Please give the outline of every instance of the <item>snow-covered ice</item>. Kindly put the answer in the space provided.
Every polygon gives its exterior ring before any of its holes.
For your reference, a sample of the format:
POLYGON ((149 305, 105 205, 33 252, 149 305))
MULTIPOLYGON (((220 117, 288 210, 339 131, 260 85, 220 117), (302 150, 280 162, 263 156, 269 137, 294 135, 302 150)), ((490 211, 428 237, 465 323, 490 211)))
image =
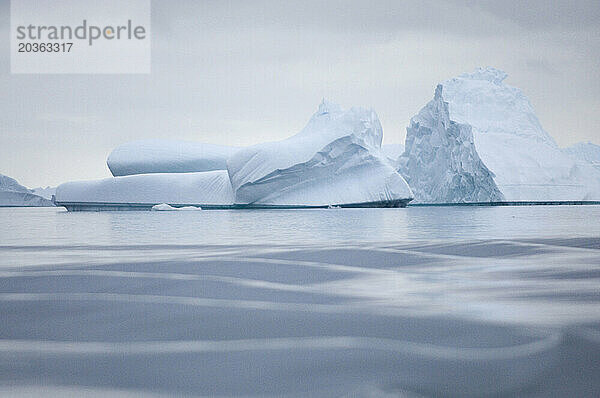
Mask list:
POLYGON ((115 149, 109 157, 108 164, 115 177, 96 181, 69 182, 58 187, 56 197, 58 203, 120 203, 147 204, 250 205, 322 206, 347 204, 380 203, 387 205, 402 204, 412 198, 412 193, 406 182, 389 162, 381 148, 382 129, 375 111, 357 108, 344 111, 339 106, 324 101, 303 130, 294 136, 282 141, 260 144, 242 149, 230 147, 157 140, 132 142, 115 149), (220 169, 189 174, 183 171, 220 169))
MULTIPOLYGON (((413 118, 407 130, 406 148, 400 144, 382 145, 383 131, 375 111, 359 108, 344 109, 325 100, 301 132, 282 141, 263 143, 244 148, 181 141, 151 140, 131 142, 116 148, 107 159, 108 165, 114 176, 160 174, 164 175, 221 171, 219 185, 201 183, 196 189, 203 192, 194 195, 194 188, 185 185, 182 195, 195 204, 235 204, 301 206, 318 206, 371 203, 393 203, 410 200, 414 195, 419 202, 553 201, 600 200, 600 148, 589 143, 562 150, 542 127, 530 103, 521 90, 504 83, 507 73, 488 67, 447 80, 439 85, 432 100, 413 118), (206 197, 212 198, 213 202, 197 200, 206 197)), ((87 191, 85 201, 102 202, 112 198, 135 203, 183 203, 165 199, 178 197, 177 177, 141 177, 141 179, 80 183, 81 192, 87 191)), ((80 191, 69 191, 69 196, 81 197, 80 191)), ((66 200, 65 190, 59 200, 66 200)))
POLYGON ((226 170, 217 170, 208 172, 188 173, 177 173, 145 174, 108 178, 99 180, 70 182, 62 184, 57 188, 56 197, 56 202, 99 203, 145 203, 150 204, 167 203, 171 205, 201 204, 212 205, 232 205, 234 197, 226 170))
POLYGON ((184 141, 159 139, 130 142, 119 146, 112 151, 107 160, 107 164, 113 175, 118 176, 153 173, 174 173, 197 172, 217 170, 225 170, 227 160, 238 148, 227 146, 184 141))
POLYGON ((394 201, 412 198, 412 192, 404 180, 389 163, 381 150, 382 130, 378 117, 373 110, 354 108, 345 111, 337 105, 324 101, 300 133, 282 141, 259 144, 239 150, 228 161, 228 169, 237 203, 292 205, 320 205, 394 201))
MULTIPOLYGON (((479 168, 475 165, 480 159, 493 176, 494 183, 507 201, 587 200, 600 200, 600 173, 589 164, 576 161, 560 149, 550 135, 543 130, 532 106, 521 90, 503 83, 508 74, 488 66, 441 83, 441 97, 448 105, 448 120, 471 128, 476 157, 463 159, 459 169, 479 168)), ((424 133, 412 123, 407 132, 407 149, 412 144, 403 163, 420 162, 414 157, 429 156, 434 158, 442 141, 436 143, 436 136, 447 134, 452 130, 444 125, 446 116, 443 112, 431 116, 431 122, 442 122, 442 127, 427 140, 422 141, 416 137, 424 133)), ((425 173, 422 169, 420 180, 411 180, 411 186, 415 191, 417 201, 445 202, 445 188, 439 190, 432 184, 440 179, 439 175, 449 173, 443 178, 450 180, 459 175, 447 168, 431 168, 425 173), (419 196, 421 192, 431 192, 431 197, 419 196)), ((459 188, 453 201, 470 201, 474 193, 467 188, 461 196, 459 188)), ((490 195, 485 201, 492 201, 496 199, 495 190, 490 190, 490 195)), ((463 148, 455 147, 443 151, 464 152, 463 148)), ((477 193, 479 200, 484 199, 477 193)), ((455 145, 463 145, 462 141, 455 145)))

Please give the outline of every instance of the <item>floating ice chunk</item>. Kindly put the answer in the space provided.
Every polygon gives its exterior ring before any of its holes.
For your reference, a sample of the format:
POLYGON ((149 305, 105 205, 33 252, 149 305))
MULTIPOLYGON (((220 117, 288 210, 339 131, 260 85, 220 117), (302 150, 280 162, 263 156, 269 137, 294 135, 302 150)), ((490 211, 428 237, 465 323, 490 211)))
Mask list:
POLYGON ((159 204, 152 206, 151 210, 154 211, 169 211, 176 210, 176 208, 169 205, 165 203, 160 203, 162 204, 159 204))
POLYGON ((202 210, 201 207, 192 206, 174 207, 169 205, 165 203, 163 203, 152 206, 151 210, 154 211, 191 211, 202 210))

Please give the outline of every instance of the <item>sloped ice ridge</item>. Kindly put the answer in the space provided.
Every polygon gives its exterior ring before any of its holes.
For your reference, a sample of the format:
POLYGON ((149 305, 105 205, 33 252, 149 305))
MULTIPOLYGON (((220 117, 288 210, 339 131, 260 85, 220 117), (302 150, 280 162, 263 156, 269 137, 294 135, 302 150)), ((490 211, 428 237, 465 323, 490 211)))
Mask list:
POLYGON ((0 191, 8 191, 19 192, 30 193, 30 190, 20 184, 13 178, 0 174, 0 191))
POLYGON ((446 81, 441 84, 437 108, 430 103, 411 121, 411 126, 407 130, 406 150, 400 161, 400 172, 405 174, 415 192, 416 200, 424 202, 445 202, 494 201, 499 199, 498 190, 505 201, 600 200, 600 173, 589 164, 578 162, 563 152, 548 133, 543 130, 530 103, 521 90, 505 84, 506 73, 494 68, 480 68, 475 71, 446 81), (426 156, 433 154, 431 148, 439 144, 439 140, 447 142, 454 147, 441 152, 455 156, 440 156, 436 161, 437 167, 427 166, 426 156), (481 187, 472 189, 470 184, 464 184, 464 171, 480 181, 481 187), (471 129, 472 139, 454 139, 456 128, 466 130, 471 129), (431 138, 425 139, 425 129, 435 125, 431 138), (438 185, 440 179, 457 182, 444 185, 438 185), (492 185, 484 169, 489 171, 497 190, 492 185), (447 112, 440 111, 442 102, 447 104, 447 112), (425 166, 416 171, 417 163, 425 166), (429 124, 421 127, 425 118, 429 124), (460 163, 453 163, 452 159, 460 159, 460 163), (447 197, 450 190, 453 194, 447 197), (449 122, 455 123, 454 128, 449 122))
POLYGON ((54 206, 52 202, 49 200, 33 193, 33 191, 21 185, 13 178, 0 174, 0 206, 10 206, 45 207, 54 206))
POLYGON ((412 198, 411 190, 403 179, 389 163, 381 151, 382 129, 378 118, 374 111, 354 107, 344 112, 338 105, 323 101, 304 129, 296 135, 282 141, 259 144, 238 151, 228 161, 228 170, 237 203, 269 205, 321 205, 354 204, 372 202, 392 202, 412 198))
POLYGON ((416 198, 422 202, 465 202, 502 201, 504 197, 494 182, 493 175, 480 159, 474 145, 471 125, 458 123, 450 120, 447 103, 443 101, 442 94, 443 86, 437 85, 434 98, 411 121, 407 134, 405 155, 400 158, 399 163, 400 171, 412 188, 416 198))

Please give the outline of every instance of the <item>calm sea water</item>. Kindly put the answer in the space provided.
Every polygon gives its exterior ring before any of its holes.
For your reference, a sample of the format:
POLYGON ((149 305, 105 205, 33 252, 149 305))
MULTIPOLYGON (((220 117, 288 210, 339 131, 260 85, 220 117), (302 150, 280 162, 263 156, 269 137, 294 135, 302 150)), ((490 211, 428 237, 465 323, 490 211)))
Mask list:
POLYGON ((70 213, 62 208, 0 208, 0 241, 2 245, 110 245, 155 244, 321 244, 341 242, 393 242, 413 240, 456 239, 489 239, 600 236, 600 206, 524 206, 520 207, 420 207, 401 209, 317 209, 295 210, 222 210, 190 212, 90 212, 70 213))
POLYGON ((288 396, 292 397, 553 396, 600 396, 600 206, 537 206, 533 207, 425 207, 401 209, 364 209, 69 213, 60 208, 0 208, 0 395, 5 396, 148 396, 288 396))

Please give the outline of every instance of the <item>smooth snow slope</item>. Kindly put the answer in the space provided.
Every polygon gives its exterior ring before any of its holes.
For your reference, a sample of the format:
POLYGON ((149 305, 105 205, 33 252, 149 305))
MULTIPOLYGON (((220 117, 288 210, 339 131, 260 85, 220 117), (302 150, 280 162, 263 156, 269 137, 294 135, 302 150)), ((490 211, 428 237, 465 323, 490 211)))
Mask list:
POLYGON ((34 194, 32 191, 21 185, 13 178, 0 174, 0 206, 9 206, 42 207, 54 206, 52 202, 40 196, 34 194))
POLYGON ((406 147, 406 154, 399 159, 399 170, 406 179, 419 202, 442 202, 446 203, 461 202, 500 201, 505 199, 495 183, 492 174, 480 159, 474 145, 471 125, 457 123, 449 119, 448 105, 442 98, 442 85, 437 85, 435 96, 412 120, 407 130, 406 147))
POLYGON ((382 128, 374 111, 356 108, 344 111, 337 105, 323 101, 319 108, 302 131, 286 140, 260 144, 240 150, 228 160, 228 169, 237 203, 285 205, 318 205, 391 201, 412 198, 412 193, 404 180, 388 162, 381 150, 382 128))
MULTIPOLYGON (((600 173, 590 165, 576 161, 559 149, 554 140, 542 128, 532 106, 521 90, 507 85, 503 82, 507 74, 495 68, 480 68, 475 71, 446 81, 441 84, 443 101, 448 103, 449 121, 471 126, 476 153, 493 175, 494 182, 507 201, 588 200, 600 200, 600 173)), ((445 201, 443 193, 433 196, 433 201, 445 201)), ((463 197, 455 201, 469 201, 468 194, 463 197)), ((440 173, 440 170, 431 170, 432 173, 440 173)), ((424 151, 416 151, 417 156, 424 151)), ((435 191, 435 186, 431 186, 431 191, 435 191)), ((424 179, 423 184, 429 183, 424 179)))
POLYGON ((218 170, 209 172, 148 174, 118 177, 89 181, 77 181, 65 183, 58 187, 56 193, 56 201, 63 203, 137 203, 150 204, 165 203, 173 205, 194 204, 221 205, 232 205, 234 197, 226 170, 218 170))
POLYGON ((588 162, 592 164, 596 169, 600 170, 600 146, 589 142, 581 142, 573 145, 569 147, 563 149, 563 151, 574 158, 584 162, 588 162))
POLYGON ((217 170, 225 170, 227 160, 238 148, 226 146, 184 141, 154 139, 129 142, 118 147, 111 152, 107 160, 107 165, 114 176, 154 173, 176 173, 197 172, 217 170))

